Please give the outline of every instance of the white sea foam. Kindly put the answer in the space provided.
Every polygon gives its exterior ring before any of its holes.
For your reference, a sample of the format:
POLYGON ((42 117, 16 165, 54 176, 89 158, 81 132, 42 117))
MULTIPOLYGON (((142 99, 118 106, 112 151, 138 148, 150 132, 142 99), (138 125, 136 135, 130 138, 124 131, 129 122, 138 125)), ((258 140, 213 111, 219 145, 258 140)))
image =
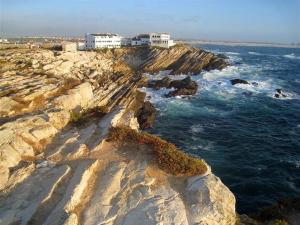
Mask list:
POLYGON ((293 165, 297 168, 300 168, 300 160, 288 160, 287 162, 293 165))
POLYGON ((240 55, 240 53, 234 52, 224 52, 225 54, 232 55, 240 55))
POLYGON ((239 67, 235 66, 230 66, 222 70, 212 70, 207 72, 203 72, 202 75, 203 75, 203 79, 208 80, 206 81, 211 81, 216 80, 220 78, 228 77, 232 77, 237 75, 241 72, 240 71, 239 67))
MULTIPOLYGON (((189 148, 195 151, 195 150, 197 151, 201 150, 199 151, 203 150, 201 151, 214 151, 214 146, 212 142, 209 142, 205 141, 208 143, 205 143, 201 144, 201 143, 197 145, 191 145, 189 148)), ((197 139, 199 138, 196 138, 198 142, 201 141, 197 139)))
POLYGON ((272 54, 268 54, 257 52, 250 52, 252 51, 248 52, 248 54, 252 55, 261 56, 267 56, 276 57, 280 57, 281 55, 272 54))
POLYGON ((256 55, 261 56, 259 55, 264 55, 264 54, 256 52, 248 52, 248 54, 252 55, 256 55))
POLYGON ((300 56, 297 56, 293 53, 291 54, 284 55, 285 58, 294 59, 300 59, 300 56))
POLYGON ((191 132, 194 133, 202 133, 204 131, 204 127, 200 124, 194 124, 196 125, 192 125, 190 128, 191 132))

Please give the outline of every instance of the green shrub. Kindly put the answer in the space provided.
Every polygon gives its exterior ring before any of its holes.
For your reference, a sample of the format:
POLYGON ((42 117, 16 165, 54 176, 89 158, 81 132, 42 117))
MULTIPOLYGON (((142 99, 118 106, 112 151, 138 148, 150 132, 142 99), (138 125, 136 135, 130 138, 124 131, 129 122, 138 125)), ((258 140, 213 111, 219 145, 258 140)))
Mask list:
POLYGON ((172 174, 177 175, 186 175, 190 176, 203 174, 207 171, 207 167, 204 161, 201 159, 194 158, 189 156, 176 148, 176 146, 160 138, 150 134, 146 133, 141 133, 126 127, 118 127, 114 128, 111 128, 110 133, 109 131, 108 141, 114 141, 120 143, 124 143, 128 142, 146 145, 150 146, 153 150, 154 155, 157 162, 160 167, 164 170, 172 174))

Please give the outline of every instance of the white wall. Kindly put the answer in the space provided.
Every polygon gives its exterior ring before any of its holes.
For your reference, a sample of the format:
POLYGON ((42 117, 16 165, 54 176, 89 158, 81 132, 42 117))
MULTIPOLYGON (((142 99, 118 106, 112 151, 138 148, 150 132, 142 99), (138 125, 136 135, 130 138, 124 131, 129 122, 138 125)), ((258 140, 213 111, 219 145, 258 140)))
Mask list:
POLYGON ((150 40, 151 46, 157 46, 159 47, 168 48, 174 45, 174 44, 173 40, 170 39, 170 35, 169 34, 161 33, 151 33, 150 36, 150 40))
POLYGON ((121 37, 119 36, 111 35, 107 35, 97 36, 99 35, 86 34, 85 40, 86 48, 88 49, 107 48, 120 48, 121 46, 121 37))

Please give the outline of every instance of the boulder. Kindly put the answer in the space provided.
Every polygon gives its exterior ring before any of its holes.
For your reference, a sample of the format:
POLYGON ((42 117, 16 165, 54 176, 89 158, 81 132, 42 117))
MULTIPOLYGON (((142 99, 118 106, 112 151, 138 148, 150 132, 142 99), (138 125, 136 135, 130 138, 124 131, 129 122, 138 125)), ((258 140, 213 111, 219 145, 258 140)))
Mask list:
POLYGON ((231 81, 232 86, 233 85, 238 84, 249 84, 249 82, 245 80, 241 79, 234 79, 232 80, 231 81))
POLYGON ((165 95, 168 97, 183 95, 195 95, 197 91, 198 87, 198 84, 194 81, 192 80, 190 76, 187 76, 187 77, 181 80, 171 80, 170 78, 166 77, 160 80, 153 80, 148 82, 148 86, 146 86, 154 89, 157 90, 161 88, 169 88, 167 89, 173 88, 177 90, 172 91, 165 95))
POLYGON ((60 109, 68 111, 73 110, 79 110, 83 108, 87 107, 90 101, 93 97, 93 92, 90 83, 86 82, 86 83, 81 84, 72 89, 68 91, 68 95, 64 95, 57 97, 54 101, 54 105, 60 109))
POLYGON ((187 76, 187 77, 181 80, 174 80, 169 84, 168 88, 173 88, 180 89, 184 88, 189 89, 194 89, 197 85, 195 81, 192 81, 191 77, 189 76, 187 76))
POLYGON ((198 87, 198 84, 194 81, 192 80, 190 76, 187 77, 181 80, 175 80, 170 83, 168 87, 169 88, 174 88, 177 90, 169 92, 166 96, 167 97, 177 96, 182 95, 195 95, 197 91, 198 87))
POLYGON ((81 97, 81 105, 82 107, 86 107, 89 103, 90 101, 93 97, 93 93, 91 84, 88 82, 86 82, 79 85, 73 89, 71 89, 68 93, 70 94, 74 94, 79 93, 81 97))
POLYGON ((142 107, 137 111, 136 115, 139 125, 141 129, 146 129, 152 127, 153 123, 154 123, 156 114, 156 110, 154 106, 148 101, 146 101, 142 107))
POLYGON ((55 107, 59 108, 60 109, 68 111, 75 110, 80 110, 81 108, 81 97, 79 93, 73 93, 75 94, 64 95, 57 97, 53 102, 55 107))
POLYGON ((157 90, 161 88, 169 88, 169 86, 172 81, 169 77, 164 77, 163 79, 159 80, 153 80, 148 82, 148 87, 157 90))

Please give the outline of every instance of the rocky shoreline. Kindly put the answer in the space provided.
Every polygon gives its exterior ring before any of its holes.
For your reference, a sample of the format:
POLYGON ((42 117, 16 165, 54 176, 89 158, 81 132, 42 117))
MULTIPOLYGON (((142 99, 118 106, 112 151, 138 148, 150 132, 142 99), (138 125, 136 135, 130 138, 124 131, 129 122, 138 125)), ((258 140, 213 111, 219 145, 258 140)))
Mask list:
POLYGON ((139 92, 139 87, 145 86, 153 88, 170 88, 166 97, 180 95, 192 95, 196 93, 198 86, 190 77, 180 80, 165 79, 157 81, 148 81, 142 73, 155 73, 165 70, 172 74, 195 74, 205 70, 225 68, 228 64, 225 60, 211 53, 185 45, 179 45, 169 49, 151 48, 130 48, 107 50, 95 52, 57 52, 41 49, 32 50, 22 49, 0 50, 0 77, 1 81, 0 96, 0 224, 100 224, 142 224, 180 224, 230 225, 237 223, 237 215, 235 211, 235 197, 219 178, 215 176, 205 162, 178 152, 174 146, 154 137, 144 136, 139 130, 151 127, 155 119, 155 109, 150 102, 145 101, 145 93, 139 92), (112 128, 125 127, 138 133, 127 131, 120 143, 108 139, 112 128), (197 169, 187 166, 192 163, 206 167, 205 172, 194 174, 197 169), (168 167, 182 165, 173 171, 182 171, 177 174, 170 173, 168 167), (159 150, 163 145, 168 151, 159 150), (155 158, 155 154, 159 154, 159 159, 155 158), (168 163, 161 167, 162 162, 168 163))

